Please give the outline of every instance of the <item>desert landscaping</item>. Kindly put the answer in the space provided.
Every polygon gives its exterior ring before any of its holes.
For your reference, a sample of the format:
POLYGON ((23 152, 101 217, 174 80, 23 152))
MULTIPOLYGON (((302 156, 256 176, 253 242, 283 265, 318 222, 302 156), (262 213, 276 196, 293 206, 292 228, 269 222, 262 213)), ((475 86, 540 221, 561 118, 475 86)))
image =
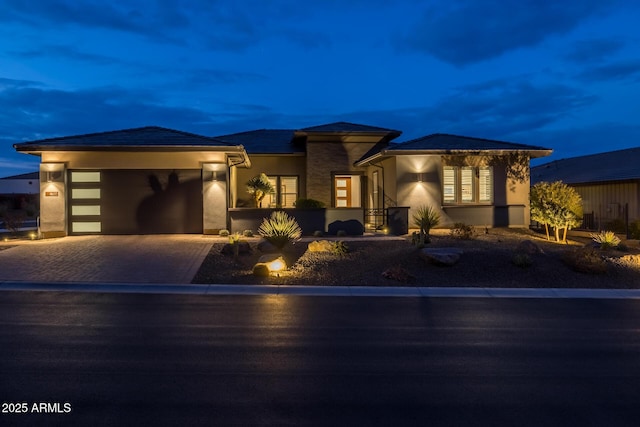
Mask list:
POLYGON ((430 242, 424 245, 425 249, 448 248, 461 253, 459 260, 452 265, 440 265, 421 256, 421 249, 414 244, 412 234, 396 238, 382 237, 330 237, 304 238, 285 248, 283 254, 289 266, 287 270, 264 277, 253 275, 253 267, 264 254, 258 248, 261 239, 257 237, 244 238, 250 251, 235 256, 220 253, 228 239, 221 238, 213 246, 192 283, 240 284, 318 285, 323 286, 399 286, 496 287, 530 288, 541 287, 566 288, 640 288, 640 248, 637 241, 625 241, 616 249, 599 249, 588 236, 569 238, 565 244, 547 240, 545 234, 527 229, 497 229, 475 229, 472 236, 454 236, 449 229, 432 229, 430 242), (323 240, 343 242, 348 249, 347 253, 313 252, 308 250, 309 243, 323 240))

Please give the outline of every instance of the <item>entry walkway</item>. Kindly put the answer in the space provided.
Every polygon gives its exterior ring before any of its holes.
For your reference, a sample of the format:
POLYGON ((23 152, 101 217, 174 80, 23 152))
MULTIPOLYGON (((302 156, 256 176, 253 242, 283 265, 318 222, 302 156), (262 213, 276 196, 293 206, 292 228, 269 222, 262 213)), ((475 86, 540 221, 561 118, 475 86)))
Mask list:
POLYGON ((15 242, 0 242, 0 282, 53 282, 112 283, 164 283, 189 284, 212 246, 212 240, 199 235, 134 235, 132 236, 76 236, 54 239, 15 242), (6 249, 1 247, 13 246, 6 249))

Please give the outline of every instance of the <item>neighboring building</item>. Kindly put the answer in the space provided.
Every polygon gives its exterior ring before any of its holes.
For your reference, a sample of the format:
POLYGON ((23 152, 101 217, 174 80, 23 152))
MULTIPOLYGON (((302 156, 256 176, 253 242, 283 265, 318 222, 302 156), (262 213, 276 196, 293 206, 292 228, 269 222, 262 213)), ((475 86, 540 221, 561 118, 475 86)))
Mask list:
MULTIPOLYGON (((253 210, 244 183, 261 172, 268 176, 277 191, 263 200, 262 207, 292 208, 298 198, 311 198, 327 205, 324 231, 331 231, 331 224, 345 221, 374 227, 387 222, 389 209, 404 210, 405 224, 408 210, 427 204, 440 208, 444 225, 462 222, 473 225, 526 227, 529 223, 529 158, 550 155, 551 149, 483 139, 437 134, 399 144, 392 143, 402 132, 377 127, 340 122, 296 130, 256 130, 211 138, 157 127, 151 127, 58 138, 15 144, 16 151, 41 155, 41 230, 45 236, 94 233, 115 234, 159 233, 214 233, 224 228, 242 232, 245 223, 237 219, 253 210)), ((264 218, 264 210, 255 214, 264 218)))
POLYGON ((640 147, 633 148, 558 160, 534 167, 531 171, 531 180, 532 184, 544 181, 548 182, 561 181, 575 188, 582 198, 585 217, 583 228, 597 229, 605 227, 612 223, 625 222, 625 209, 628 209, 628 218, 630 222, 640 219, 640 147))
POLYGON ((37 172, 28 173, 0 178, 0 196, 15 195, 33 195, 39 193, 39 173, 37 172))

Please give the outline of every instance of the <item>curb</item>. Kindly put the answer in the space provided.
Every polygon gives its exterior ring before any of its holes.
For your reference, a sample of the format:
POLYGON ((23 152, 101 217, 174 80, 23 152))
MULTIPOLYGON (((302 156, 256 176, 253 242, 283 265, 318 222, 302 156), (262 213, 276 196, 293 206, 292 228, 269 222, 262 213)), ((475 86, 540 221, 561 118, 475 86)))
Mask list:
POLYGON ((98 283, 93 284, 81 283, 41 283, 19 282, 0 282, 0 291, 34 291, 59 292, 116 293, 160 294, 219 295, 282 295, 360 297, 439 297, 508 298, 545 298, 602 299, 640 299, 640 289, 583 289, 545 288, 494 288, 460 287, 455 288, 439 287, 388 287, 342 286, 327 287, 317 286, 267 285, 228 285, 156 284, 98 283))

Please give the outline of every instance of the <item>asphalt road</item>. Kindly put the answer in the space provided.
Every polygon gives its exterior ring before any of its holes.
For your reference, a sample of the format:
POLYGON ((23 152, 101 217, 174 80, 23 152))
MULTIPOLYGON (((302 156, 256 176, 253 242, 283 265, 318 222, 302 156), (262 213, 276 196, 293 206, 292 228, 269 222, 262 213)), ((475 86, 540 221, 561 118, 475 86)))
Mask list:
POLYGON ((212 425, 309 425, 338 426, 404 425, 579 426, 636 426, 640 424, 640 300, 497 299, 479 298, 380 298, 277 296, 206 296, 73 293, 0 292, 0 425, 212 425), (26 414, 17 414, 13 403, 26 403, 26 414))

